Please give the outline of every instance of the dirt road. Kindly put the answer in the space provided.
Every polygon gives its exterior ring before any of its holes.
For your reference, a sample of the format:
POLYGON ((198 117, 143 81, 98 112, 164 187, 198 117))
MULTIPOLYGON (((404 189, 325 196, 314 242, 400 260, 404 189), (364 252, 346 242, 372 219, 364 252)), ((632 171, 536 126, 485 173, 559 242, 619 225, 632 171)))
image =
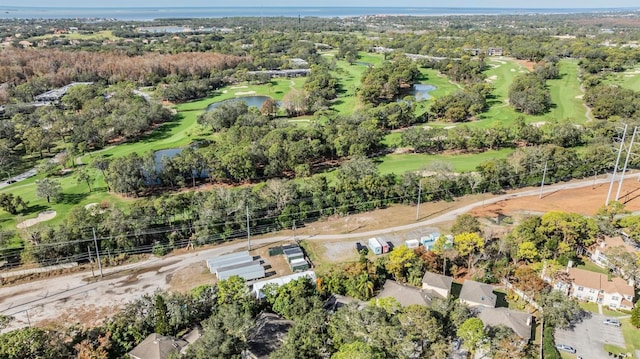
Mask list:
MULTIPOLYGON (((144 294, 150 294, 157 290, 169 288, 170 279, 180 270, 209 258, 246 248, 246 241, 236 241, 205 250, 159 258, 151 256, 147 260, 137 263, 105 270, 103 279, 93 280, 90 273, 78 273, 66 276, 36 281, 9 287, 0 288, 0 313, 16 317, 7 330, 32 325, 41 325, 51 321, 62 320, 71 323, 95 324, 112 313, 118 307, 144 294)), ((311 234, 298 236, 298 238, 314 241, 331 240, 356 240, 373 236, 431 226, 438 223, 453 221, 459 215, 469 212, 473 209, 512 199, 525 197, 538 198, 539 189, 531 189, 497 196, 452 210, 446 213, 415 223, 372 231, 344 234, 311 234)), ((563 190, 581 188, 609 183, 605 177, 596 181, 591 180, 559 184, 545 187, 545 193, 556 193, 563 190)), ((256 239, 252 241, 253 247, 291 239, 290 235, 256 239)), ((636 178, 637 174, 631 174, 626 178, 636 178)))

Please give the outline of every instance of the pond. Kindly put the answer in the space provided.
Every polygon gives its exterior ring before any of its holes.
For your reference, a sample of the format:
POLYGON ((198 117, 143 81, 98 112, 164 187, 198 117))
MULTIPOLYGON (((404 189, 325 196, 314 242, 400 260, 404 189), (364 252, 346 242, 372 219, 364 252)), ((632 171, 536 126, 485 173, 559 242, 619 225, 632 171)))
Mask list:
POLYGON ((424 100, 431 98, 430 92, 436 89, 436 87, 432 85, 426 84, 414 84, 412 89, 406 92, 406 95, 413 96, 415 97, 417 101, 424 100))
MULTIPOLYGON (((172 148, 168 149, 159 150, 154 152, 154 161, 157 173, 160 173, 163 169, 163 159, 170 159, 180 154, 183 150, 183 148, 172 148)), ((197 178, 204 178, 208 176, 208 172, 209 171, 205 170, 195 176, 197 178)))
POLYGON ((221 101, 210 104, 207 108, 207 111, 210 111, 219 106, 225 103, 240 101, 244 102, 247 106, 252 107, 257 107, 259 110, 263 104, 267 100, 271 98, 267 96, 246 96, 244 97, 240 97, 221 101))

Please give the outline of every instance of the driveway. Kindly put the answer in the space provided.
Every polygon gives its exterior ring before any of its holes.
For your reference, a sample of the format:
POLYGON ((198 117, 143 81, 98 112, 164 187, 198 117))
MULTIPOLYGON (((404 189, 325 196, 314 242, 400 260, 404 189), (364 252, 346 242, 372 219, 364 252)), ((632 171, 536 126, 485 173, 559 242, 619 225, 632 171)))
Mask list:
POLYGON ((573 329, 557 330, 554 335, 556 344, 566 344, 571 346, 578 350, 576 354, 585 358, 607 358, 608 354, 604 349, 604 344, 610 344, 624 348, 625 344, 621 328, 603 324, 604 319, 613 318, 597 314, 593 314, 591 318, 586 319, 579 323, 573 329))

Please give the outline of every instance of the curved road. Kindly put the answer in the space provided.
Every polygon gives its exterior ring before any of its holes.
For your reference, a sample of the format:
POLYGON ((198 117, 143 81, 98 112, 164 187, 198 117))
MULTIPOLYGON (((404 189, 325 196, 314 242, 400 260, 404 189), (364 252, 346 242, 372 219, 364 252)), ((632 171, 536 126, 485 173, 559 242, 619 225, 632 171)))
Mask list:
MULTIPOLYGON (((105 277, 96 281, 88 281, 91 277, 88 273, 84 272, 7 287, 0 288, 0 314, 15 316, 15 319, 7 330, 26 326, 41 321, 65 318, 73 322, 83 320, 79 315, 91 311, 95 311, 105 316, 116 307, 143 295, 152 293, 158 289, 166 289, 171 276, 181 269, 205 259, 231 252, 246 246, 246 241, 241 240, 207 249, 179 255, 160 258, 152 257, 139 263, 104 269, 105 277)), ((498 196, 455 209, 447 213, 419 222, 378 230, 347 234, 298 236, 301 240, 347 240, 380 235, 430 226, 437 223, 451 221, 474 208, 508 199, 538 195, 540 189, 532 189, 498 196)), ((545 187, 546 192, 585 187, 593 185, 594 179, 576 182, 558 184, 545 187)), ((252 240, 253 245, 262 245, 291 239, 291 236, 275 236, 252 240)), ((607 178, 596 180, 596 184, 609 183, 607 178)), ((628 174, 626 178, 637 176, 637 174, 628 174)))

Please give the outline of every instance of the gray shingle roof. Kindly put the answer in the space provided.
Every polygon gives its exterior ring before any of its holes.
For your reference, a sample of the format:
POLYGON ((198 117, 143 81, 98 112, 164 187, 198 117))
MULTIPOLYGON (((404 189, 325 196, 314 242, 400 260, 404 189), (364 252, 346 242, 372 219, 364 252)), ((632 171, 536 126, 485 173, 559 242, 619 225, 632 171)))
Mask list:
POLYGON ((422 282, 424 284, 426 284, 432 287, 444 289, 450 292, 453 279, 452 277, 442 275, 435 273, 430 272, 426 272, 423 277, 422 282))
POLYGON ((523 312, 510 310, 507 308, 481 308, 478 316, 486 326, 494 326, 503 325, 513 330, 518 336, 527 341, 529 341, 531 337, 531 329, 532 317, 530 314, 523 312))
POLYGON ((493 292, 493 287, 490 285, 469 280, 465 280, 463 284, 462 289, 459 296, 459 299, 464 301, 471 305, 481 305, 493 308, 496 304, 497 297, 493 292))
POLYGON ((139 344, 134 349, 128 353, 131 358, 136 359, 165 359, 171 352, 179 352, 184 347, 188 345, 188 342, 184 340, 161 335, 156 333, 152 333, 139 344))

